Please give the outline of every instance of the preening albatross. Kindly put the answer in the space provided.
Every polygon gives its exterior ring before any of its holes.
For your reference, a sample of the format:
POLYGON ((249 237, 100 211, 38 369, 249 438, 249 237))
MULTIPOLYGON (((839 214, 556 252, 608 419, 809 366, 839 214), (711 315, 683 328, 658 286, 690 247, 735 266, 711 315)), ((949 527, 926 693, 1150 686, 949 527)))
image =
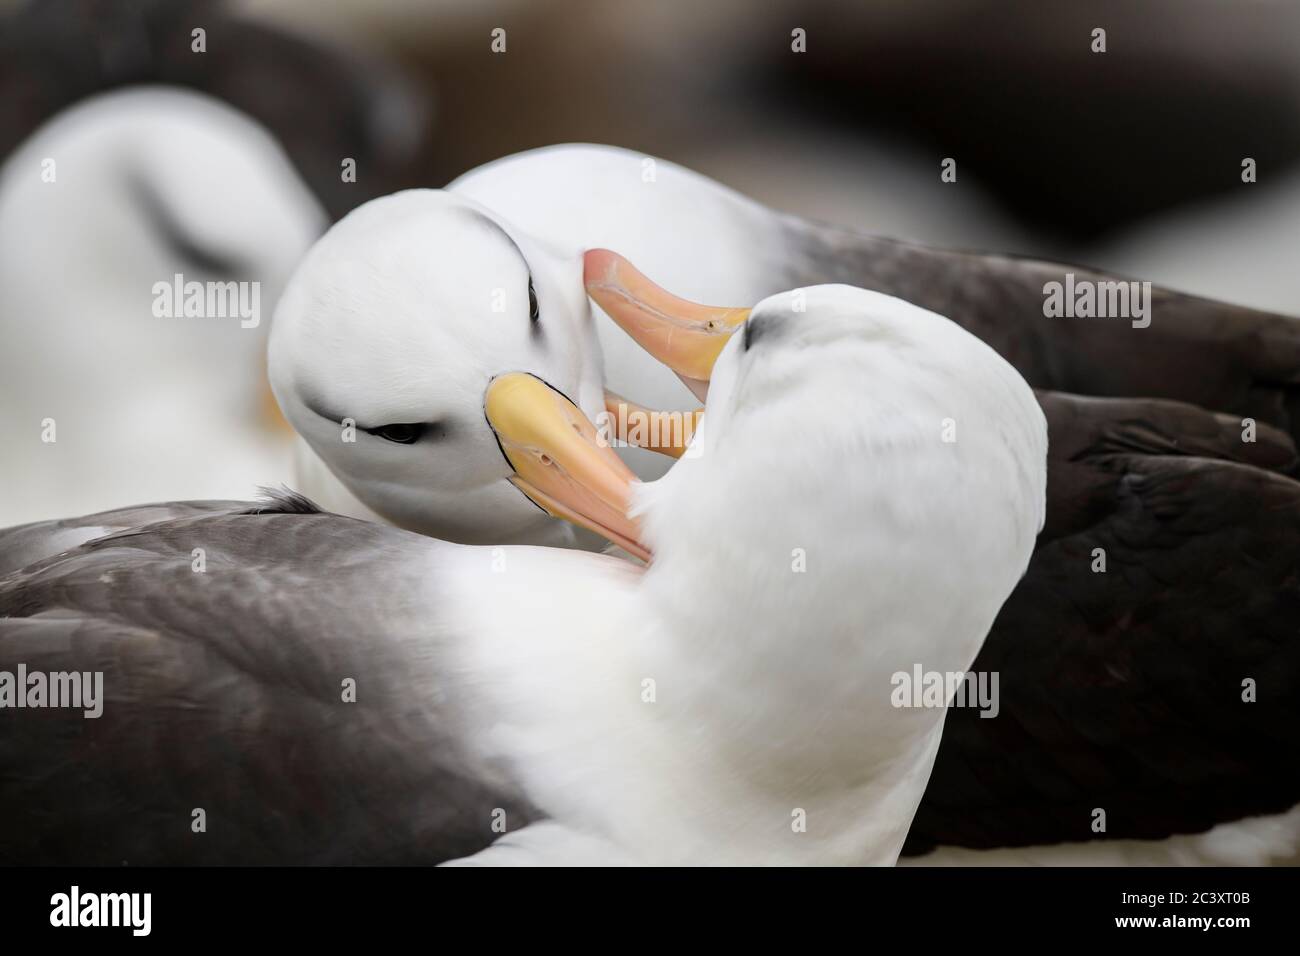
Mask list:
MULTIPOLYGON (((975 708, 954 708, 931 782, 907 842, 910 853, 945 845, 987 849, 1097 840, 1153 840, 1203 832, 1232 820, 1286 814, 1273 821, 1217 831, 1213 839, 1185 841, 1177 854, 1148 858, 1237 864, 1291 858, 1300 847, 1300 770, 1285 758, 1300 733, 1300 655, 1291 636, 1300 606, 1300 483, 1280 472, 1295 465, 1295 445, 1286 433, 1265 425, 1245 430, 1239 418, 1165 400, 1092 398, 1040 390, 1049 436, 1046 521, 1028 571, 1002 610, 972 670, 999 677, 1000 698, 992 720, 975 708)), ((707 377, 712 358, 738 328, 752 344, 766 333, 741 309, 709 309, 667 295, 620 257, 598 249, 587 254, 589 290, 610 316, 653 354, 692 381, 707 377)), ((963 414, 952 415, 952 439, 961 443, 963 414)), ((832 482, 839 463, 827 460, 821 472, 832 482)))
MULTIPOLYGON (((635 534, 655 555, 648 568, 611 556, 536 547, 471 548, 318 511, 303 500, 283 495, 262 506, 214 503, 175 506, 84 519, 89 527, 122 528, 0 578, 0 672, 103 672, 102 715, 46 707, 10 712, 0 724, 0 860, 7 862, 434 862, 469 856, 471 862, 893 863, 902 844, 939 744, 945 708, 892 706, 891 675, 916 663, 945 672, 965 669, 1027 562, 1044 513, 1046 426, 1029 386, 992 350, 945 319, 877 293, 831 285, 807 290, 807 313, 792 317, 780 297, 757 305, 750 323, 764 335, 735 339, 720 355, 708 401, 708 429, 666 478, 640 487, 575 406, 550 385, 522 372, 493 377, 478 401, 512 468, 510 489, 607 531, 635 534), (835 479, 810 490, 805 465, 812 454, 836 461, 835 479), (960 408, 964 440, 945 444, 934 424, 960 408)), ((4 533, 0 554, 50 533, 76 533, 67 522, 4 533)))

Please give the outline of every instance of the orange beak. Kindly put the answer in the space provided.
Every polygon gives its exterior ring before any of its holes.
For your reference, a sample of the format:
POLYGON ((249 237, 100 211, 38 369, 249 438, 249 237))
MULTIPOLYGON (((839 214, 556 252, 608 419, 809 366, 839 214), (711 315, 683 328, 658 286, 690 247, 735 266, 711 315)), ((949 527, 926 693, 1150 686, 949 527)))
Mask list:
POLYGON ((652 410, 606 389, 605 404, 613 438, 632 446, 645 448, 675 458, 680 458, 685 451, 703 416, 703 409, 684 412, 652 410))
POLYGON ((720 308, 700 305, 674 296, 652 282, 621 256, 608 250, 599 249, 586 252, 584 259, 584 278, 588 294, 598 306, 653 357, 673 370, 700 400, 704 399, 713 366, 726 343, 748 317, 751 310, 744 308, 720 308))

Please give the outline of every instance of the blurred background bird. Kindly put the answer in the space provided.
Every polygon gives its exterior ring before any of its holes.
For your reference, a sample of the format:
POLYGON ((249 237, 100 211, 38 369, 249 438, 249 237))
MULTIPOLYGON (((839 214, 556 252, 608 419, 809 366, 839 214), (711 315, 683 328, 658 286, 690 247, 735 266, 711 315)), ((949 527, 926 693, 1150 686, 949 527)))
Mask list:
POLYGON ((0 525, 153 500, 250 496, 259 485, 290 480, 290 435, 265 381, 265 335, 278 293, 308 246, 361 195, 379 195, 418 177, 432 113, 431 99, 381 60, 242 19, 216 3, 120 3, 56 0, 10 10, 0 33, 0 88, 6 105, 0 124, 0 337, 0 439, 6 452, 0 495, 0 525), (158 303, 158 288, 176 282, 239 288, 257 314, 186 316, 181 302, 158 303), (363 183, 346 182, 341 167, 349 161, 365 171, 363 183))

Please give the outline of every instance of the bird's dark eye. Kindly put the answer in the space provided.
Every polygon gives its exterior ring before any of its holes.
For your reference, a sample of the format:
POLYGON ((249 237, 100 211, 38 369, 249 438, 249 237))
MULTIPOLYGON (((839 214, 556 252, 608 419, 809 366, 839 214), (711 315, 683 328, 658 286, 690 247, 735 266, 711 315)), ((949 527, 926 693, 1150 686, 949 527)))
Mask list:
POLYGON ((532 279, 530 276, 528 287, 530 318, 531 323, 537 323, 540 319, 540 313, 538 301, 532 279))
POLYGON ((375 435, 389 441, 402 444, 413 444, 423 435, 427 427, 425 423, 393 423, 366 430, 371 434, 375 435))

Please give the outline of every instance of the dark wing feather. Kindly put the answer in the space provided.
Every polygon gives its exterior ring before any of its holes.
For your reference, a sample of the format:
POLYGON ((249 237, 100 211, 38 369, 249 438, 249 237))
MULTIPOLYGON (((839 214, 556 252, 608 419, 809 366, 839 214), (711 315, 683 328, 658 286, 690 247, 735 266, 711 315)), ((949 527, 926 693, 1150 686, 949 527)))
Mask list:
POLYGON ((1173 403, 1103 402, 1044 392, 1040 397, 1050 424, 1048 523, 1025 577, 1004 606, 973 667, 1000 673, 1000 715, 986 720, 974 709, 951 709, 937 762, 905 850, 913 854, 941 844, 972 847, 1023 846, 1092 839, 1093 808, 1107 811, 1107 838, 1161 838, 1252 815, 1282 812, 1300 802, 1300 764, 1293 758, 1300 725, 1300 644, 1294 635, 1300 616, 1300 482, 1243 461, 1285 465, 1295 450, 1284 434, 1264 429, 1255 448, 1242 444, 1240 428, 1220 416, 1173 403), (1244 679, 1257 682, 1258 702, 1242 702, 1244 679), (1105 551, 1106 573, 1092 571, 1095 547, 1105 551))
POLYGON ((491 842, 494 809, 505 809, 512 830, 534 815, 518 795, 481 781, 484 775, 463 752, 466 732, 437 686, 440 623, 424 587, 435 542, 385 527, 319 513, 290 513, 244 503, 240 514, 224 503, 197 514, 104 537, 0 579, 0 670, 103 670, 106 702, 98 720, 70 710, 12 710, 0 713, 0 863, 431 863, 474 852, 491 842), (207 833, 191 832, 192 810, 206 811, 207 833), (356 680, 357 702, 343 703, 343 679, 356 680), (191 552, 206 550, 206 572, 193 572, 191 552))
POLYGON ((782 289, 823 282, 845 282, 894 295, 952 319, 996 349, 1035 387, 1103 397, 1148 397, 1178 400, 1271 423, 1300 439, 1300 319, 1152 287, 1151 326, 1139 329, 1123 318, 1046 317, 1044 285, 1073 273, 1078 281, 1127 281, 1089 268, 1011 256, 948 251, 792 220, 787 221, 783 244, 788 250, 782 289))
POLYGON ((86 542, 106 535, 177 518, 234 511, 247 507, 249 502, 174 502, 134 506, 85 516, 36 522, 0 529, 0 577, 41 560, 76 548, 86 542))
POLYGON ((43 559, 75 548, 88 541, 111 534, 185 517, 246 513, 318 513, 320 508, 304 496, 287 488, 262 487, 260 501, 197 501, 156 503, 126 507, 84 516, 36 522, 0 529, 0 577, 43 559))

